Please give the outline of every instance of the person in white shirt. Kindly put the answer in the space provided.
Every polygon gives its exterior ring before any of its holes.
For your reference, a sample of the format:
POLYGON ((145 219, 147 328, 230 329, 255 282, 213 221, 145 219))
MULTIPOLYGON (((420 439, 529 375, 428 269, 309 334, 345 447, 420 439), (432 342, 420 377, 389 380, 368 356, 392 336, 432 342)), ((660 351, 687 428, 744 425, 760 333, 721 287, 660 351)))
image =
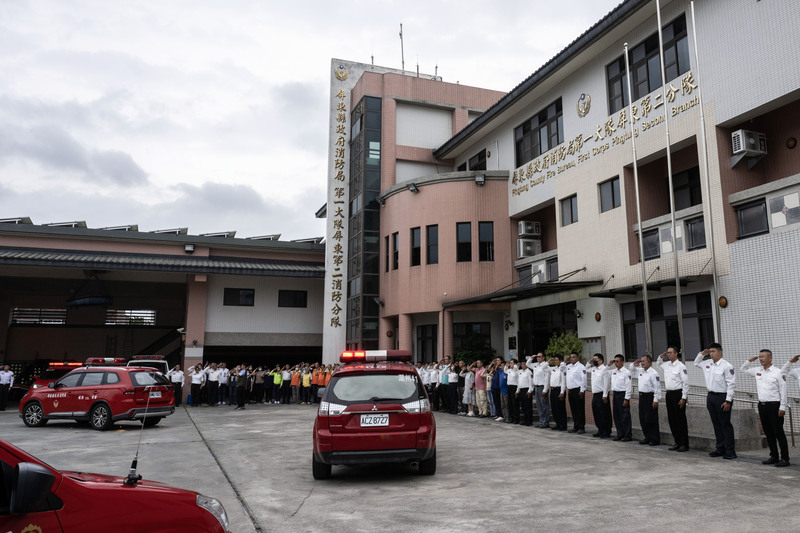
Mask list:
POLYGON ((585 433, 585 391, 587 382, 586 375, 586 370, 583 364, 580 363, 578 354, 574 352, 570 354, 570 362, 566 367, 566 387, 573 420, 573 429, 568 432, 580 434, 585 433))
POLYGON ((637 377, 639 394, 639 418, 643 436, 638 444, 656 446, 660 445, 660 433, 658 413, 658 404, 662 396, 660 377, 656 370, 652 367, 652 357, 648 353, 633 363, 631 369, 637 377))
POLYGON ((731 411, 735 389, 735 371, 731 364, 723 359, 723 351, 721 345, 717 343, 711 343, 708 348, 699 353, 694 361, 694 365, 703 371, 708 392, 706 405, 714 428, 716 439, 716 449, 708 454, 712 457, 721 457, 731 460, 736 459, 734 430, 731 421, 731 411))
POLYGON ((518 378, 519 368, 517 360, 512 358, 506 368, 507 380, 508 400, 509 416, 507 420, 508 423, 519 424, 520 422, 520 407, 519 400, 516 394, 518 387, 518 378))
POLYGON ((220 363, 219 368, 219 392, 217 400, 217 405, 225 404, 228 396, 228 391, 229 371, 226 366, 226 363, 220 363))
POLYGON ((0 411, 5 411, 8 395, 14 381, 14 373, 10 370, 10 366, 6 364, 0 372, 0 411))
POLYGON ((591 405, 597 431, 592 436, 598 438, 610 438, 612 427, 612 415, 609 401, 610 381, 610 377, 609 368, 605 365, 603 355, 597 352, 593 357, 585 366, 588 373, 591 377, 592 398, 591 405))
POLYGON ((191 405, 195 407, 200 405, 200 399, 201 391, 204 386, 206 376, 200 364, 197 364, 190 373, 191 383, 191 405))
POLYGON ((533 385, 532 380, 533 376, 531 371, 527 367, 525 363, 520 362, 520 369, 518 375, 518 388, 516 394, 521 406, 524 420, 523 424, 526 426, 532 426, 532 407, 533 385))
POLYGON ((666 390, 665 400, 666 404, 670 429, 673 436, 674 445, 668 449, 672 451, 685 452, 689 450, 688 429, 688 424, 686 416, 686 404, 688 400, 689 383, 688 372, 685 366, 679 359, 679 351, 677 347, 671 346, 655 360, 655 367, 663 372, 663 379, 666 390))
POLYGON ((533 381, 534 391, 539 419, 537 427, 542 428, 549 428, 550 412, 550 403, 548 398, 550 387, 550 377, 551 371, 548 363, 545 359, 544 353, 539 352, 536 357, 536 362, 530 362, 527 366, 533 370, 533 381))
POLYGON ((173 386, 174 390, 175 407, 180 407, 182 400, 182 389, 185 378, 184 373, 181 369, 180 365, 177 365, 167 372, 167 377, 173 386))
POLYGON ((218 393, 219 377, 220 373, 215 362, 205 368, 206 378, 207 401, 209 406, 216 406, 218 401, 218 393))
POLYGON ((429 367, 430 385, 429 394, 429 398, 431 402, 431 409, 434 411, 438 411, 439 400, 438 395, 439 391, 438 390, 440 379, 440 374, 438 366, 436 363, 431 363, 429 367))
POLYGON ((632 393, 632 384, 631 373, 624 365, 624 356, 621 354, 616 354, 613 360, 609 362, 611 376, 611 389, 613 396, 613 418, 617 433, 613 440, 626 442, 632 440, 632 432, 630 410, 630 401, 632 393))
POLYGON ((555 425, 551 430, 560 431, 567 431, 566 401, 565 396, 566 389, 564 384, 565 374, 565 364, 561 360, 560 356, 556 355, 550 359, 551 372, 550 373, 550 404, 555 425))
POLYGON ((785 375, 772 364, 772 352, 767 349, 762 349, 757 356, 753 356, 743 363, 740 370, 752 376, 756 379, 758 399, 758 412, 770 451, 770 456, 761 463, 779 467, 790 466, 787 440, 784 430, 784 416, 787 409, 787 397, 785 375), (760 365, 752 368, 750 364, 759 359, 760 365), (778 445, 780 445, 780 461, 778 454, 778 445))
POLYGON ((800 355, 796 355, 788 361, 784 365, 781 369, 781 374, 787 377, 792 377, 796 379, 800 384, 800 366, 796 367, 794 366, 800 359, 800 355))

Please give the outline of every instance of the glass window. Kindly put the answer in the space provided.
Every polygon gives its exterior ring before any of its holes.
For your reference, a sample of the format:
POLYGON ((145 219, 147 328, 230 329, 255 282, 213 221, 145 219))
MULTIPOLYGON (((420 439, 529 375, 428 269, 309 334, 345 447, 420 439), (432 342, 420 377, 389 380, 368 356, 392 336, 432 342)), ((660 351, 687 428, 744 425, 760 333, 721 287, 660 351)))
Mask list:
POLYGON ((648 260, 660 257, 660 248, 659 233, 658 229, 643 232, 642 239, 643 237, 644 256, 645 260, 648 260))
POLYGON ((465 222, 463 223, 457 223, 457 262, 467 262, 471 261, 471 222, 465 222))
POLYGON ((742 238, 768 233, 769 231, 765 199, 763 199, 736 208, 739 228, 739 237, 742 238))
POLYGON ((453 323, 453 348, 457 349, 461 348, 476 349, 491 347, 491 322, 468 322, 464 323, 453 323))
POLYGON ((136 386, 161 385, 170 385, 170 383, 164 375, 157 371, 136 371, 134 372, 130 372, 131 381, 136 386))
POLYGON ((574 223, 578 221, 578 216, 577 195, 574 195, 561 200, 561 210, 562 226, 566 226, 574 223))
POLYGON ((114 384, 119 383, 120 379, 118 375, 114 372, 106 372, 105 375, 105 383, 108 384, 114 384))
POLYGON ((254 306, 254 289, 224 288, 224 297, 223 306, 254 306))
POLYGON ((706 247, 706 239, 703 216, 686 222, 686 231, 688 239, 688 250, 702 249, 706 247))
POLYGON ((480 152, 469 159, 469 170, 486 170, 486 151, 485 149, 480 152))
POLYGON ((605 212, 621 206, 620 191, 619 178, 617 177, 599 184, 601 201, 601 212, 605 212))
POLYGON ((286 307, 307 308, 307 291, 301 290, 279 290, 278 307, 286 307))
POLYGON ((515 151, 516 165, 520 166, 562 143, 564 138, 561 100, 560 98, 546 108, 527 120, 522 124, 515 128, 515 151))
POLYGON ((102 384, 104 372, 84 372, 84 378, 81 383, 81 386, 97 386, 102 384))
POLYGON ((699 167, 694 167, 690 169, 673 175, 673 186, 675 201, 675 209, 679 210, 702 204, 702 196, 700 178, 699 167))
POLYGON ((494 261, 494 249, 493 226, 493 222, 479 222, 479 261, 494 261))
POLYGON ((410 238, 411 244, 411 249, 410 253, 411 261, 411 266, 417 266, 421 264, 421 231, 419 227, 411 228, 411 234, 410 238))
POLYGON ((457 167, 457 171, 461 172, 462 171, 467 171, 467 163, 465 162, 463 163, 457 167))
POLYGON ((373 372, 368 374, 333 377, 329 386, 329 390, 327 399, 333 403, 344 403, 344 404, 394 400, 399 402, 415 400, 419 398, 424 398, 424 392, 421 388, 421 383, 416 374, 381 374, 373 372))
POLYGON ((427 251, 427 264, 438 264, 438 225, 431 225, 426 227, 427 251))
POLYGON ((83 374, 83 372, 77 372, 68 374, 59 380, 56 385, 56 388, 67 387, 72 387, 76 386, 79 380, 83 374))
POLYGON ((546 264, 547 272, 547 281, 556 281, 558 278, 558 258, 549 260, 546 264))
POLYGON ((400 233, 396 232, 392 234, 392 269, 397 270, 399 266, 399 234, 400 233))
POLYGON ((385 236, 385 272, 389 272, 389 263, 390 259, 389 244, 389 235, 385 236))

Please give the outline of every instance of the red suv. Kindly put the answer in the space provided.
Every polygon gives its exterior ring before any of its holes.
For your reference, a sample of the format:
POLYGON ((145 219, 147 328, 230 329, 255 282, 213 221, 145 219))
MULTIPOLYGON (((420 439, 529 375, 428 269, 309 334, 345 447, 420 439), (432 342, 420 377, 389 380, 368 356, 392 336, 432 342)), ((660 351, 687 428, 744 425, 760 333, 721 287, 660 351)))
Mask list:
POLYGON ((327 387, 320 390, 321 402, 314 424, 312 470, 314 479, 328 479, 331 475, 332 465, 342 465, 380 463, 404 463, 416 468, 424 475, 433 475, 436 469, 435 423, 426 391, 416 370, 409 362, 412 357, 409 351, 384 351, 371 351, 343 352, 340 359, 345 364, 333 374, 327 387))
POLYGON ((133 483, 126 478, 80 472, 59 471, 5 441, 0 440, 0 522, 2 531, 29 532, 122 531, 165 532, 204 532, 223 533, 229 531, 229 521, 222 504, 217 500, 195 492, 172 487, 158 482, 137 479, 133 483))
POLYGON ((109 429, 115 422, 122 420, 142 420, 146 427, 155 426, 162 418, 174 413, 174 390, 171 384, 161 373, 151 368, 121 367, 83 367, 71 371, 57 381, 48 383, 47 387, 31 388, 19 402, 20 415, 27 426, 32 427, 42 426, 50 420, 67 419, 90 423, 97 430, 109 429))

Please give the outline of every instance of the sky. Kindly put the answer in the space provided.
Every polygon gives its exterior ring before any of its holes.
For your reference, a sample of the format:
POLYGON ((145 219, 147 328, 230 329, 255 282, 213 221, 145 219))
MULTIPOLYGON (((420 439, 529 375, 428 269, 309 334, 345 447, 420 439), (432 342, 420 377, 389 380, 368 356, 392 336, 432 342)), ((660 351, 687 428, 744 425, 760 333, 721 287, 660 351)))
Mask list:
POLYGON ((326 200, 328 106, 331 57, 395 68, 402 66, 399 30, 403 23, 405 69, 440 75, 446 81, 508 92, 616 6, 619 0, 499 0, 491 2, 468 0, 330 1, 224 0, 0 0, 0 219, 29 216, 35 224, 85 221, 90 229, 137 224, 140 231, 187 227, 190 234, 235 231, 238 238, 280 233, 285 240, 324 236, 324 221, 314 217, 326 200))

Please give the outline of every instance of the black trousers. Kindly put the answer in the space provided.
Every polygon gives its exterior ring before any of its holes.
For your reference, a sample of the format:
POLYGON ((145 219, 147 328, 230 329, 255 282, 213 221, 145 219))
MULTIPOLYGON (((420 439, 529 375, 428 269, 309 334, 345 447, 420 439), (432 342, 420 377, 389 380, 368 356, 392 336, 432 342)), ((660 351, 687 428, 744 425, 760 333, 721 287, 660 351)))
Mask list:
POLYGON ((5 411, 6 407, 7 400, 10 388, 10 384, 0 384, 0 410, 5 411))
POLYGON ((457 414, 459 410, 458 384, 454 383, 449 385, 450 399, 450 413, 457 414))
POLYGON ((207 400, 209 405, 216 405, 218 398, 218 381, 207 381, 207 400))
POLYGON ((707 409, 709 413, 714 430, 716 439, 716 451, 728 456, 735 455, 735 449, 734 430, 731 421, 731 411, 723 412, 722 405, 726 400, 726 393, 721 393, 709 392, 707 398, 707 409))
POLYGON ((532 426, 532 394, 530 397, 527 393, 532 392, 527 388, 518 388, 519 397, 519 401, 522 411, 523 417, 521 423, 527 426, 532 426))
POLYGON ((520 423, 520 407, 519 398, 516 397, 517 385, 508 385, 508 400, 509 418, 509 422, 516 423, 520 423))
POLYGON ((610 436, 612 428, 611 407, 610 403, 603 402, 602 393, 597 393, 592 395, 592 411, 597 429, 599 434, 603 436, 610 436))
POLYGON ((191 385, 191 406, 200 406, 201 389, 202 385, 193 383, 191 385))
POLYGON ((449 404, 450 402, 449 389, 449 385, 447 384, 440 383, 438 390, 438 398, 440 406, 440 410, 445 412, 449 412, 450 408, 449 404))
POLYGON ((559 399, 561 389, 550 388, 550 401, 553 418, 557 429, 563 430, 567 429, 566 399, 559 399))
POLYGON ((624 405, 625 397, 625 392, 619 391, 615 391, 613 394, 613 417, 617 432, 617 436, 621 438, 628 437, 630 438, 632 433, 630 407, 624 405))
POLYGON ((178 382, 173 382, 172 384, 174 389, 175 405, 177 407, 181 406, 182 400, 182 383, 178 382))
POLYGON ((780 446, 780 458, 788 461, 789 459, 787 439, 783 428, 784 422, 784 416, 778 416, 780 402, 759 402, 758 407, 759 414, 764 432, 767 439, 771 457, 778 458, 778 443, 780 446))
POLYGON ((237 407, 241 408, 245 408, 246 394, 246 386, 237 386, 236 391, 237 407))
POLYGON ((682 390, 668 390, 666 393, 666 404, 670 429, 676 445, 688 447, 689 443, 688 436, 688 424, 686 416, 686 407, 680 408, 679 403, 682 397, 682 390))
POLYGON ((658 414, 658 409, 653 407, 654 393, 640 393, 639 398, 639 419, 642 431, 644 435, 644 439, 652 443, 660 444, 660 432, 658 414))
POLYGON ((495 411, 496 415, 502 417, 502 404, 501 393, 499 387, 496 389, 492 388, 491 392, 493 399, 495 407, 495 411))
POLYGON ((573 419, 573 427, 575 431, 581 430, 585 429, 585 409, 584 398, 580 398, 580 388, 568 389, 568 394, 571 411, 573 419))

